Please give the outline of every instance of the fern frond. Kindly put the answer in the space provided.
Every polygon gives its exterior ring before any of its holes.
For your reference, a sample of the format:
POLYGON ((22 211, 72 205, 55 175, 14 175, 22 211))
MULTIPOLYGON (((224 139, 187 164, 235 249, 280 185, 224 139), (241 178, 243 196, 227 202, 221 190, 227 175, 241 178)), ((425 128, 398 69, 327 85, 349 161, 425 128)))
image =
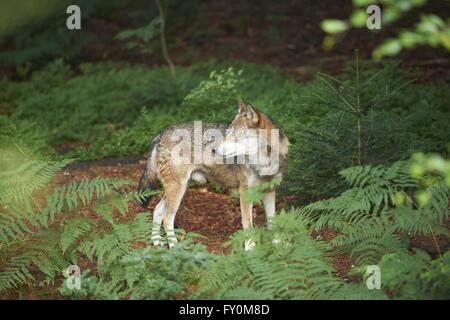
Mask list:
POLYGON ((299 210, 299 215, 310 223, 313 230, 318 230, 324 228, 331 228, 341 233, 329 243, 333 246, 342 246, 350 248, 352 255, 356 256, 359 263, 376 263, 384 253, 408 247, 408 242, 401 239, 400 233, 409 235, 437 233, 448 234, 448 229, 442 224, 448 216, 448 199, 450 195, 447 187, 442 183, 427 189, 430 199, 424 206, 417 206, 407 192, 418 188, 419 182, 410 176, 410 162, 400 161, 389 167, 383 166, 369 166, 351 167, 340 172, 351 188, 336 197, 320 201, 307 205, 299 210), (404 201, 395 200, 400 196, 404 201))
POLYGON ((63 253, 78 240, 91 229, 91 222, 86 218, 76 218, 78 219, 71 220, 65 224, 64 228, 61 234, 60 245, 63 253))
MULTIPOLYGON (((250 294, 257 291, 260 296, 266 299, 323 299, 330 296, 343 285, 342 281, 333 276, 335 270, 331 267, 326 244, 312 239, 306 228, 306 223, 301 219, 296 210, 282 214, 273 219, 273 231, 257 230, 252 234, 254 239, 255 234, 259 232, 258 238, 260 243, 250 252, 239 251, 232 256, 228 256, 218 260, 201 280, 195 297, 210 296, 221 298, 239 298, 244 299, 248 296, 242 296, 238 294, 250 294), (272 244, 273 238, 279 240, 278 244, 272 244)), ((244 232, 236 236, 236 243, 242 243, 242 238, 250 237, 249 233, 244 232)))
POLYGON ((74 160, 64 160, 55 162, 51 162, 34 160, 22 160, 21 162, 8 165, 9 168, 0 173, 0 205, 6 205, 12 202, 17 203, 29 202, 29 196, 36 190, 38 190, 48 185, 48 184, 55 175, 58 172, 74 160))

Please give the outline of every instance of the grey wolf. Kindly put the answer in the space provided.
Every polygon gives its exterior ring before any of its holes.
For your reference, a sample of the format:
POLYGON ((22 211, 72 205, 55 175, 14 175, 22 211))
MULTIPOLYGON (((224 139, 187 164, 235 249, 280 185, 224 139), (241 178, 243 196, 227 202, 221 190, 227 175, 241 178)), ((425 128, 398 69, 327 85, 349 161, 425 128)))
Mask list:
MULTIPOLYGON (((154 226, 151 237, 154 245, 161 245, 161 223, 163 223, 170 247, 174 246, 177 240, 174 231, 174 222, 176 214, 188 186, 190 179, 202 184, 211 179, 229 189, 238 189, 240 194, 240 204, 242 223, 244 229, 252 227, 252 213, 253 203, 247 201, 243 195, 246 190, 276 178, 281 180, 287 164, 289 141, 280 128, 267 116, 249 104, 242 101, 239 104, 238 112, 231 124, 202 123, 201 141, 193 142, 196 133, 195 123, 184 123, 170 126, 155 137, 151 142, 146 165, 139 183, 139 190, 157 189, 160 183, 164 191, 164 195, 156 206, 153 215, 154 226), (199 161, 195 158, 200 152, 200 156, 205 155, 210 156, 209 161, 199 161), (262 154, 259 161, 251 161, 256 157, 262 154), (272 165, 276 170, 264 170, 272 165), (254 132, 262 132, 256 138, 254 132), (269 153, 261 153, 261 149, 265 149, 269 153), (182 157, 185 161, 175 161, 182 157), (277 157, 273 157, 275 148, 277 157), (276 132, 277 139, 273 140, 276 132), (273 166, 276 161, 277 165, 273 166)), ((269 227, 272 218, 275 214, 276 190, 265 190, 263 202, 269 227)), ((250 241, 245 245, 247 250, 255 244, 250 241)), ((147 206, 149 197, 141 205, 147 206)))

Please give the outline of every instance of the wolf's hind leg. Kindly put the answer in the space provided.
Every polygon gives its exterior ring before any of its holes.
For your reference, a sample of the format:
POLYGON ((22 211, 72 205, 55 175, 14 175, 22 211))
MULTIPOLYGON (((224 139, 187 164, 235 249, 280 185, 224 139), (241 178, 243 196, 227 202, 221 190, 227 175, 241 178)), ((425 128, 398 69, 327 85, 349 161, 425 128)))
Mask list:
POLYGON ((154 210, 153 217, 153 224, 151 236, 151 242, 152 240, 154 246, 162 245, 161 244, 161 226, 164 215, 166 205, 166 201, 165 196, 164 196, 157 205, 154 210))
POLYGON ((177 241, 176 236, 174 230, 174 223, 177 212, 186 190, 189 179, 186 179, 186 181, 176 183, 172 183, 164 187, 165 190, 166 204, 163 220, 164 227, 170 248, 174 247, 177 241))

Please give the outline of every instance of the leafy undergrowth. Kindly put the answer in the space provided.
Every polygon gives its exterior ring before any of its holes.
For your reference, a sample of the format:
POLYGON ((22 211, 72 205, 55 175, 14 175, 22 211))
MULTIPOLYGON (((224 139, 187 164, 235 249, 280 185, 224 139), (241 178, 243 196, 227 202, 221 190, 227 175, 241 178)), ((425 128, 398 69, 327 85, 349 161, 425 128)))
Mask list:
MULTIPOLYGON (((410 226, 422 226, 417 223, 407 225, 398 212, 403 204, 389 209, 384 205, 385 215, 371 217, 370 204, 386 200, 382 192, 395 193, 413 182, 401 163, 391 168, 368 168, 362 171, 347 171, 346 176, 350 183, 367 183, 368 190, 360 189, 361 200, 348 207, 344 199, 350 197, 344 193, 332 202, 314 203, 299 210, 282 211, 272 230, 267 231, 261 208, 254 211, 257 228, 250 233, 240 231, 240 219, 237 201, 224 194, 217 194, 209 189, 197 187, 189 190, 177 216, 176 226, 189 231, 179 233, 180 244, 176 249, 154 248, 147 243, 151 228, 150 213, 142 208, 129 196, 135 186, 120 183, 124 176, 136 182, 144 164, 142 160, 134 164, 68 166, 56 176, 53 186, 75 185, 57 193, 63 195, 60 206, 55 206, 54 221, 44 211, 28 229, 18 222, 22 219, 28 225, 27 218, 12 214, 9 225, 2 228, 4 237, 14 233, 14 239, 5 238, 2 250, 7 256, 14 255, 10 261, 4 261, 0 279, 3 286, 15 283, 20 288, 5 290, 2 295, 11 298, 39 298, 114 299, 256 298, 275 299, 373 299, 393 297, 412 299, 449 298, 445 280, 449 266, 446 238, 439 237, 439 253, 443 258, 433 260, 428 254, 409 245, 401 232, 396 235, 391 231, 407 230, 415 234, 410 226), (377 264, 383 269, 383 291, 368 290, 363 279, 367 263, 377 264), (81 290, 68 289, 65 283, 65 270, 71 263, 81 267, 81 290), (349 229, 343 227, 346 219, 355 220, 352 215, 361 220, 375 219, 378 229, 366 228, 370 223, 356 223, 349 229), (253 252, 243 252, 242 242, 249 237, 258 243, 253 252), (329 214, 314 222, 313 210, 329 210, 329 214), (83 204, 83 193, 93 192, 92 203, 83 204), (399 219, 398 225, 388 222, 383 230, 383 217, 399 219), (222 198, 221 209, 209 204, 222 198), (119 189, 115 191, 106 187, 112 181, 119 189), (380 179, 377 191, 370 179, 380 179), (389 176, 394 185, 381 178, 389 176), (109 177, 99 181, 98 175, 109 177), (319 228, 319 232, 312 231, 311 227, 319 228), (25 254, 16 255, 25 249, 25 254), (76 193, 81 199, 73 198, 76 193), (342 212, 333 214, 334 209, 342 212), (224 242, 227 250, 222 250, 224 242)), ((430 229, 446 233, 439 225, 446 217, 447 203, 443 204, 431 202, 438 216, 431 216, 438 224, 430 229)), ((41 177, 42 171, 31 170, 29 175, 41 177)), ((31 183, 30 189, 48 181, 37 179, 37 184, 31 183)), ((351 189, 347 192, 352 196, 359 189, 351 189)), ((419 234, 427 234, 427 230, 418 229, 419 234)), ((408 213, 412 220, 416 209, 408 213)), ((8 194, 2 193, 2 200, 7 199, 8 194)), ((435 244, 430 236, 427 243, 435 244)))

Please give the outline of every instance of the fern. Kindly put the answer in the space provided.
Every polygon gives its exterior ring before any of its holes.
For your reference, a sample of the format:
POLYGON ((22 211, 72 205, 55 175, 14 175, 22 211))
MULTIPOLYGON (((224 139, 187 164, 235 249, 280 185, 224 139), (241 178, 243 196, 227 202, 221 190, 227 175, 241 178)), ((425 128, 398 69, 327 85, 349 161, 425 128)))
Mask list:
POLYGON ((86 218, 79 218, 70 221, 65 225, 63 230, 61 234, 60 244, 61 250, 62 248, 63 253, 71 246, 75 244, 78 239, 89 231, 91 227, 91 222, 86 218))
POLYGON ((24 205, 29 206, 31 205, 29 196, 35 191, 47 186, 53 176, 73 160, 66 160, 54 162, 48 162, 36 160, 25 160, 18 164, 14 160, 16 159, 7 159, 7 163, 3 162, 2 168, 5 170, 0 173, 0 205, 7 205, 12 202, 16 204, 26 201, 24 205))
POLYGON ((103 197, 111 193, 113 188, 117 188, 127 182, 115 179, 97 177, 91 180, 85 179, 79 182, 72 182, 56 189, 50 194, 45 196, 46 200, 46 205, 43 209, 42 206, 37 200, 33 200, 29 193, 22 193, 16 201, 8 202, 9 206, 6 212, 0 212, 0 241, 6 241, 23 240, 27 235, 35 233, 28 225, 32 226, 38 229, 42 227, 46 228, 51 224, 55 222, 55 217, 60 214, 65 210, 69 212, 78 207, 79 203, 86 205, 96 197, 103 197), (33 206, 39 210, 34 210, 33 206))
POLYGON ((417 204, 414 198, 413 191, 419 187, 421 181, 411 177, 410 172, 411 162, 395 162, 392 166, 363 166, 346 169, 340 172, 351 189, 345 191, 337 197, 316 202, 302 208, 299 213, 303 218, 310 222, 312 229, 331 228, 342 232, 329 243, 333 246, 351 248, 351 253, 356 256, 360 264, 377 263, 383 254, 396 251, 402 248, 407 248, 408 242, 405 236, 420 234, 428 235, 443 234, 448 235, 448 230, 443 223, 448 216, 448 205, 449 189, 442 183, 432 186, 427 189, 431 199, 423 206, 417 204))
POLYGON ((354 283, 347 283, 336 290, 330 298, 334 299, 343 300, 341 299, 350 300, 387 300, 388 296, 381 290, 368 290, 366 284, 361 282, 354 283))
POLYGON ((32 274, 33 271, 38 270, 44 275, 43 283, 47 285, 53 283, 56 276, 62 272, 63 268, 66 268, 70 263, 64 256, 59 247, 58 240, 59 236, 58 232, 48 230, 44 230, 40 234, 31 244, 27 241, 17 243, 9 252, 12 256, 7 262, 6 266, 1 269, 0 276, 0 291, 18 286, 27 283, 28 280, 37 281, 32 274))
POLYGON ((450 286, 448 280, 450 273, 450 252, 445 253, 442 257, 433 260, 424 252, 419 250, 415 250, 414 254, 403 252, 398 252, 384 255, 379 263, 380 267, 383 271, 383 277, 382 286, 386 289, 392 291, 396 291, 396 298, 401 299, 443 299, 448 300, 450 297, 450 286))
MULTIPOLYGON (((196 284, 202 275, 208 268, 210 263, 214 258, 213 254, 208 253, 203 245, 197 244, 193 241, 195 235, 188 234, 186 239, 180 242, 178 246, 171 250, 160 247, 148 247, 141 249, 130 250, 119 259, 104 263, 96 273, 89 270, 82 274, 81 285, 81 290, 69 290, 63 286, 60 290, 61 294, 74 298, 111 299, 129 298, 134 299, 171 299, 182 296, 186 296, 188 287, 196 284)), ((139 219, 131 222, 138 225, 139 219)))
POLYGON ((222 257, 212 266, 210 271, 200 281, 198 290, 193 297, 200 298, 212 296, 216 298, 240 298, 257 297, 264 299, 314 299, 331 297, 335 291, 344 285, 343 281, 333 276, 334 270, 330 264, 330 259, 325 243, 314 241, 307 231, 305 222, 300 219, 295 211, 274 218, 274 230, 256 229, 251 235, 245 232, 238 233, 231 242, 235 244, 236 253, 230 257, 222 257), (237 245, 250 236, 259 242, 252 252, 244 252, 237 245), (280 240, 279 244, 271 243, 274 238, 280 240))
POLYGON ((448 253, 434 263, 434 268, 428 263, 418 262, 422 258, 430 260, 428 255, 409 259, 406 250, 409 246, 408 235, 447 233, 444 222, 448 217, 448 189, 443 183, 431 185, 426 191, 432 196, 426 204, 420 205, 416 203, 414 193, 422 182, 410 176, 410 162, 398 162, 390 166, 373 166, 355 167, 344 170, 340 173, 351 188, 337 197, 316 202, 278 217, 274 220, 275 230, 256 229, 235 234, 230 243, 234 249, 234 255, 220 257, 201 281, 193 298, 270 299, 387 299, 388 295, 382 290, 368 290, 364 282, 347 283, 334 276, 334 270, 330 265, 329 248, 336 247, 348 250, 356 257, 359 266, 353 270, 365 270, 368 264, 380 264, 384 274, 393 274, 383 286, 392 296, 413 298, 430 296, 442 298, 448 297, 447 286, 439 283, 448 273, 448 253), (307 227, 311 231, 332 227, 340 233, 328 243, 313 240, 309 235, 307 227), (397 263, 386 264, 386 258, 399 255, 410 264, 406 279, 396 272, 397 263), (250 238, 258 243, 252 252, 242 252, 241 243, 250 238), (272 243, 272 239, 278 239, 277 244, 272 243))
POLYGON ((132 243, 147 242, 151 228, 151 222, 148 214, 143 213, 126 223, 119 223, 115 213, 123 215, 127 212, 129 201, 142 198, 145 194, 136 192, 122 194, 116 190, 129 182, 124 180, 99 177, 70 182, 50 191, 49 183, 57 172, 71 161, 49 162, 19 158, 19 165, 14 166, 6 157, 2 157, 1 166, 6 169, 2 174, 0 189, 2 207, 0 209, 0 242, 4 258, 0 265, 0 291, 27 283, 29 280, 36 281, 34 275, 38 270, 44 278, 43 285, 52 284, 68 266, 74 263, 84 255, 97 263, 101 267, 115 262, 132 250, 132 243), (97 219, 87 215, 80 207, 87 208, 94 200, 97 219))
POLYGON ((119 259, 132 249, 131 242, 147 241, 150 237, 151 223, 148 213, 140 213, 134 220, 125 224, 118 224, 112 225, 110 230, 101 236, 96 234, 90 239, 85 240, 80 246, 81 252, 87 255, 91 259, 97 258, 97 262, 100 267, 105 264, 107 265, 119 259))

